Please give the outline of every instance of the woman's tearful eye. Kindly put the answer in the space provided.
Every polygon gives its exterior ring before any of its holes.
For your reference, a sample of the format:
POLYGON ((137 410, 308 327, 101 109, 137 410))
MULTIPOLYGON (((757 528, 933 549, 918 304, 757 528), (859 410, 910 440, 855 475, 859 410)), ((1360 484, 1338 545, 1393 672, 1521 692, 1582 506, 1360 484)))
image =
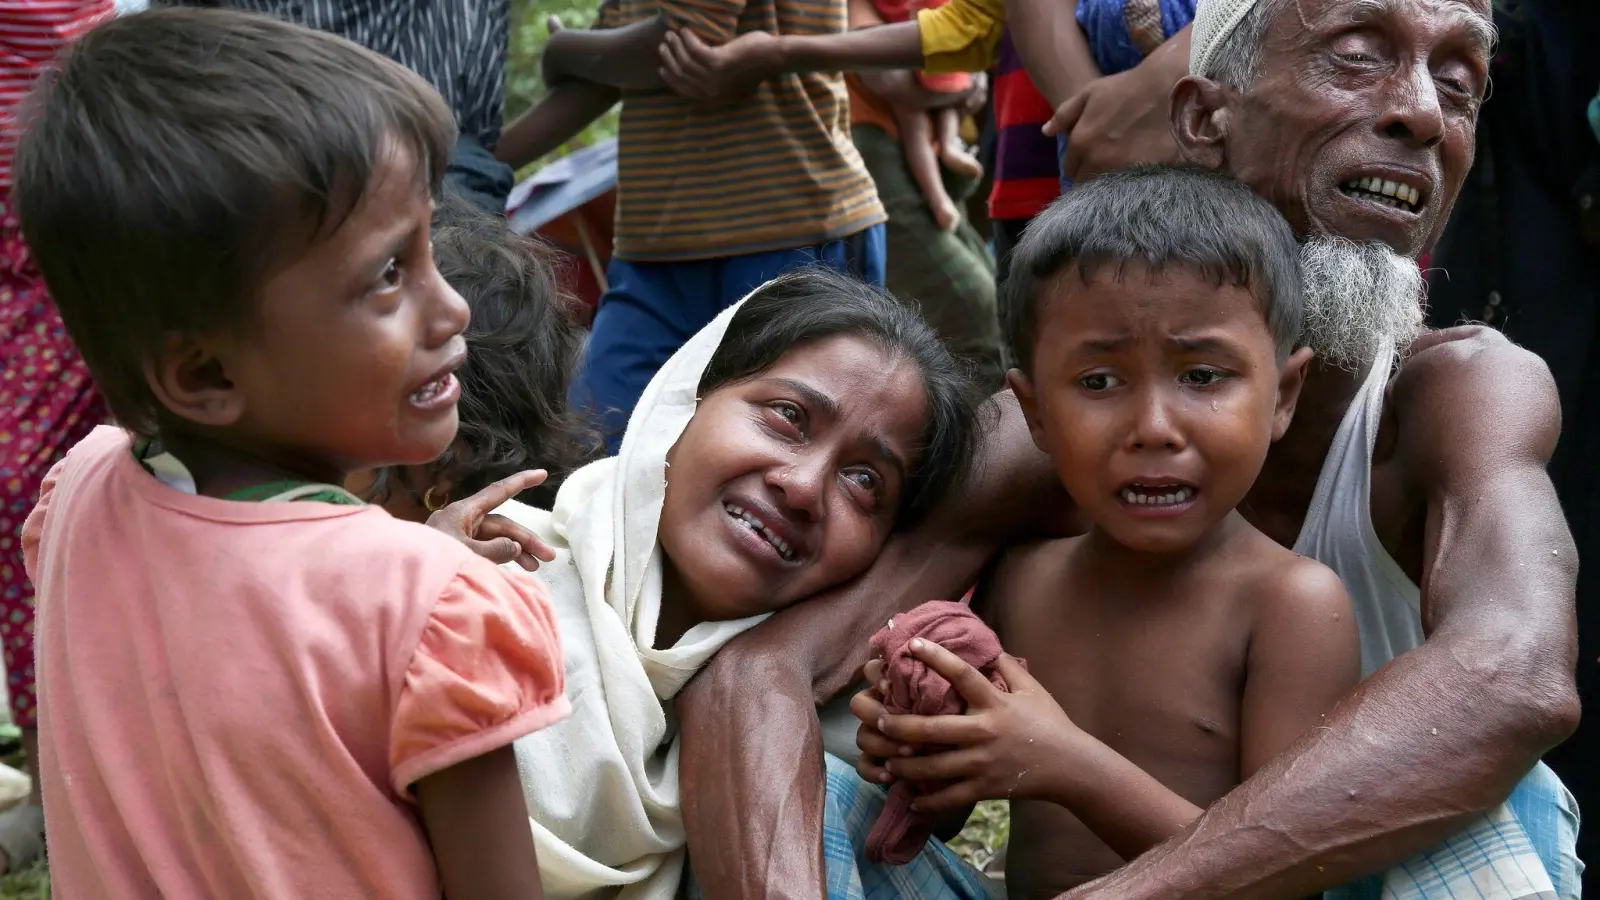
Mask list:
POLYGON ((792 403, 785 401, 773 402, 769 407, 769 415, 778 429, 785 432, 803 435, 806 422, 806 418, 804 410, 792 403))
POLYGON ((855 493, 865 498, 869 506, 874 505, 881 499, 881 483, 876 473, 866 469, 858 469, 845 472, 844 477, 855 493))

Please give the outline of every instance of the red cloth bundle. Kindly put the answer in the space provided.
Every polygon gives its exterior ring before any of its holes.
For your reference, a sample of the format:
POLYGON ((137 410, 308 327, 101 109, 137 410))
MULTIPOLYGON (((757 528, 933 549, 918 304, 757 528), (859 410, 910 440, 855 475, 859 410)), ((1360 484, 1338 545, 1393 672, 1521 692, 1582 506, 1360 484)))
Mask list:
MULTIPOLYGON (((983 673, 1001 692, 1010 690, 994 667, 1003 652, 997 635, 964 604, 936 600, 893 619, 870 640, 875 657, 885 660, 885 678, 890 685, 884 704, 889 714, 931 716, 961 714, 967 702, 944 677, 910 654, 909 643, 916 638, 937 643, 983 673)), ((942 783, 916 783, 900 779, 894 785, 866 844, 870 861, 902 866, 916 857, 933 833, 933 819, 910 809, 916 796, 941 789, 942 783)))

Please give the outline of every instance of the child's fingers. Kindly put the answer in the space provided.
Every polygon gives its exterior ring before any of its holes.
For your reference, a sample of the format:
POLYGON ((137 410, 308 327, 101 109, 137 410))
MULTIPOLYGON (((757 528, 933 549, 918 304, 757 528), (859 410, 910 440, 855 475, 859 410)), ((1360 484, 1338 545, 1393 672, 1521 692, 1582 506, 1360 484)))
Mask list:
POLYGON ((698 70, 686 56, 676 32, 669 32, 666 38, 660 46, 659 51, 664 63, 661 72, 663 79, 675 93, 693 100, 703 100, 709 95, 704 82, 704 73, 698 70))
POLYGON ((684 50, 688 56, 703 65, 709 64, 712 59, 712 49, 699 38, 692 30, 685 29, 680 32, 684 50))
POLYGON ((989 741, 993 738, 986 725, 979 721, 977 717, 960 715, 944 716, 884 715, 877 723, 877 730, 891 739, 904 744, 919 745, 943 745, 963 747, 989 741))
POLYGON ((479 527, 477 537, 481 539, 488 539, 496 537, 509 537, 517 541, 523 550, 540 561, 549 562, 555 559, 555 550, 530 530, 501 515, 489 514, 479 527))
POLYGON ((523 553, 522 547, 514 539, 506 537, 489 540, 480 540, 468 539, 467 544, 476 554, 498 565, 517 560, 523 553))
POLYGON ((542 561, 547 562, 554 559, 555 551, 529 530, 501 516, 491 515, 483 520, 473 538, 479 541, 486 541, 498 539, 508 539, 514 542, 518 549, 512 560, 516 561, 520 567, 531 572, 538 569, 542 561))
POLYGON ((513 499, 522 492, 538 486, 546 480, 548 473, 544 470, 529 470, 509 476, 486 487, 469 497, 450 506, 457 507, 482 513, 487 513, 513 499))
POLYGON ((856 767, 858 774, 866 781, 873 784, 890 784, 893 780, 893 776, 886 769, 881 766, 881 760, 875 759, 863 754, 857 759, 856 767))
POLYGON ((880 763, 884 760, 895 757, 905 756, 912 752, 912 748, 898 743, 885 736, 868 724, 862 724, 858 729, 856 741, 858 749, 865 755, 876 760, 880 763))
POLYGON ((875 658, 867 662, 863 670, 863 678, 872 686, 882 692, 884 682, 885 660, 875 658))
POLYGON ((708 100, 715 98, 719 87, 715 75, 714 56, 711 50, 698 40, 692 31, 682 30, 672 34, 672 53, 684 78, 694 85, 697 99, 708 100))
POLYGON ((910 644, 910 652, 951 683, 972 708, 983 709, 993 707, 999 703, 999 691, 977 669, 936 643, 920 639, 913 639, 910 644))
POLYGON ((985 799, 999 799, 985 797, 978 784, 971 781, 963 781, 929 794, 917 797, 911 805, 914 810, 921 813, 936 814, 969 807, 985 799))
POLYGON ((935 780, 964 780, 984 773, 986 757, 979 750, 965 749, 920 756, 891 758, 886 760, 885 767, 894 778, 918 781, 935 780))
POLYGON ((875 689, 868 689, 853 696, 850 703, 850 710, 857 719, 865 723, 875 723, 886 714, 886 710, 879 695, 875 689))
POLYGON ((1030 692, 1034 689, 1044 690, 1037 680, 1031 674, 1022 662, 1008 654, 1002 654, 996 664, 996 671, 1004 680, 1012 693, 1025 693, 1030 692))

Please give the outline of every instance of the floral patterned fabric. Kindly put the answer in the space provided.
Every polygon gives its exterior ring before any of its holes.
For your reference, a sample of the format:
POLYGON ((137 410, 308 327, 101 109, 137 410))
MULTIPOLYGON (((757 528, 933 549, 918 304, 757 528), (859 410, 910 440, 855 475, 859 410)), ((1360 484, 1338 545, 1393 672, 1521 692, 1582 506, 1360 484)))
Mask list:
POLYGON ((49 468, 108 415, 83 362, 71 342, 22 237, 19 222, 7 192, 0 192, 0 353, 4 362, 0 369, 0 636, 13 722, 24 727, 36 726, 33 642, 33 590, 24 570, 19 534, 28 513, 37 501, 41 482, 49 468))

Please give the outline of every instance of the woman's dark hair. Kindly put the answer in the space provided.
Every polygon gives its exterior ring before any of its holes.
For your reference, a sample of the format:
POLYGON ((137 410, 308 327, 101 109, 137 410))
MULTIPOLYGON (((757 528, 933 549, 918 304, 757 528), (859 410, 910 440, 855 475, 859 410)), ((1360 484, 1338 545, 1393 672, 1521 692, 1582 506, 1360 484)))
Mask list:
POLYGON ((435 465, 451 477, 453 498, 467 497, 494 481, 527 469, 542 468, 550 472, 549 481, 518 498, 547 509, 565 475, 599 455, 601 444, 580 417, 567 412, 566 394, 582 344, 582 333, 570 314, 570 301, 557 287, 548 250, 539 240, 515 235, 502 217, 486 214, 458 195, 447 192, 435 216, 433 239, 436 265, 447 282, 464 297, 473 314, 466 334, 468 361, 457 374, 461 387, 458 439, 435 465))
POLYGON ((698 389, 701 396, 728 385, 757 378, 777 364, 785 354, 801 346, 838 335, 864 338, 915 364, 921 374, 929 415, 897 520, 897 526, 912 525, 964 480, 975 461, 978 448, 977 422, 981 396, 967 364, 954 357, 913 307, 907 306, 883 290, 822 267, 812 267, 779 277, 750 296, 732 319, 722 341, 703 374, 698 389))

